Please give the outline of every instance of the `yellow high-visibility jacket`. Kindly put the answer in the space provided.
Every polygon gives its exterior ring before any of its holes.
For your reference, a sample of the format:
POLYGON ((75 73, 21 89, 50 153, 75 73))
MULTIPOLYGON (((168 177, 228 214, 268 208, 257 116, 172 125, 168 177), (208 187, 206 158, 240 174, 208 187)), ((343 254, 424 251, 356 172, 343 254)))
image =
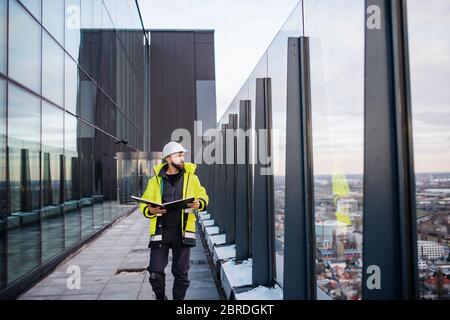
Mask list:
MULTIPOLYGON (((185 168, 183 183, 183 199, 191 197, 195 197, 195 199, 200 201, 200 207, 197 211, 203 211, 209 203, 209 198, 204 187, 201 184, 197 175, 195 175, 196 165, 192 163, 184 163, 184 170, 185 168)), ((181 228, 180 232, 182 233, 183 244, 191 246, 195 246, 196 242, 196 215, 194 209, 183 209, 185 210, 180 210, 181 228)), ((142 197, 143 198, 153 202, 162 203, 162 177, 159 175, 161 170, 168 163, 162 163, 154 166, 155 175, 148 182, 147 187, 142 197)), ((150 213, 146 204, 140 204, 140 210, 144 215, 145 217, 150 219, 150 240, 149 247, 156 245, 160 245, 162 240, 162 216, 149 214, 150 213)))

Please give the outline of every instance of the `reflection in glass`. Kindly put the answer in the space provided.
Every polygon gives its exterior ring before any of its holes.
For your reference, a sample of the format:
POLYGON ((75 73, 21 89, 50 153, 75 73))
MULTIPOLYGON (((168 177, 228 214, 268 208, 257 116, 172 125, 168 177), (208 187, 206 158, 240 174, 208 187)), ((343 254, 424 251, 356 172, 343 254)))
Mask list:
POLYGON ((40 216, 39 210, 40 186, 39 162, 40 150, 40 99, 11 84, 8 89, 8 102, 9 106, 8 117, 8 140, 11 214, 9 218, 11 226, 7 233, 7 280, 8 284, 40 264, 40 226, 39 222, 40 216))
POLYGON ((7 266, 7 286, 41 264, 41 244, 40 233, 41 231, 40 224, 37 222, 19 228, 9 229, 7 233, 7 245, 6 249, 7 255, 6 254, 7 266))
POLYGON ((283 283, 284 251, 284 234, 285 206, 286 142, 286 123, 287 79, 287 63, 288 41, 288 37, 298 37, 302 35, 302 3, 299 3, 285 23, 267 51, 268 63, 268 76, 271 80, 272 96, 272 131, 273 165, 274 182, 275 240, 276 280, 282 287, 283 283))
POLYGON ((95 99, 97 92, 97 86, 84 72, 80 72, 80 105, 81 117, 85 120, 91 123, 94 123, 95 99))
POLYGON ((73 209, 67 211, 64 215, 64 239, 65 249, 70 247, 77 243, 81 240, 81 215, 79 209, 73 209))
POLYGON ((317 286, 333 299, 361 299, 362 252, 363 147, 364 101, 364 16, 365 8, 363 0, 343 0, 338 2, 328 1, 305 2, 305 34, 310 37, 313 149, 315 196, 315 222, 317 266, 317 286))
POLYGON ((43 34, 43 48, 42 71, 43 74, 42 79, 42 95, 60 106, 63 106, 64 72, 64 52, 52 38, 45 32, 43 34))
POLYGON ((81 0, 81 6, 82 10, 81 17, 81 29, 92 29, 93 27, 93 22, 92 24, 93 16, 92 8, 93 6, 93 1, 97 1, 95 0, 81 0))
POLYGON ((103 12, 104 14, 103 7, 103 1, 93 0, 92 9, 92 15, 93 19, 92 24, 93 22, 92 28, 95 29, 100 29, 102 28, 103 20, 103 12))
POLYGON ((62 200, 62 193, 60 187, 62 187, 61 180, 61 172, 64 150, 64 129, 63 125, 64 119, 64 115, 62 110, 43 101, 42 108, 42 153, 43 157, 42 162, 42 196, 43 206, 58 205, 62 200))
POLYGON ((6 41, 7 37, 7 11, 7 0, 0 0, 0 72, 6 73, 6 67, 7 45, 6 41))
POLYGON ((445 0, 432 0, 428 1, 408 0, 408 21, 413 124, 414 154, 414 163, 416 174, 416 194, 418 241, 418 259, 420 294, 421 299, 450 299, 449 236, 450 206, 450 93, 448 89, 450 85, 450 44, 448 40, 448 30, 450 30, 450 2, 445 0))
POLYGON ((96 230, 104 226, 104 222, 103 197, 103 184, 102 186, 103 178, 102 150, 103 134, 99 131, 94 129, 93 150, 93 165, 94 169, 93 180, 93 193, 92 197, 94 205, 94 226, 96 230))
POLYGON ((40 93, 41 79, 41 28, 37 22, 15 1, 9 1, 9 50, 8 54, 9 64, 9 74, 11 77, 35 91, 40 93))
POLYGON ((0 78, 0 291, 6 286, 5 276, 6 274, 6 258, 5 254, 6 250, 7 206, 7 197, 6 199, 7 192, 6 169, 6 81, 0 78))
POLYGON ((6 81, 0 78, 0 235, 3 231, 4 225, 5 220, 4 219, 7 213, 7 209, 6 194, 7 190, 6 175, 6 81))
MULTIPOLYGON (((20 1, 31 13, 39 22, 41 19, 41 0, 20 0, 20 1)), ((9 2, 16 2, 13 0, 9 2)))
POLYGON ((64 8, 64 1, 58 0, 42 0, 42 11, 43 15, 42 24, 58 42, 62 45, 64 45, 64 19, 65 15, 64 8))
POLYGON ((79 144, 78 144, 80 160, 81 172, 82 172, 80 180, 81 184, 81 199, 80 203, 81 207, 81 234, 82 238, 86 238, 94 232, 94 212, 92 204, 93 204, 93 174, 94 170, 93 163, 93 145, 94 129, 90 126, 81 122, 80 127, 79 144))
POLYGON ((78 61, 79 56, 80 44, 80 35, 81 17, 81 13, 80 0, 66 0, 65 3, 65 48, 70 55, 76 60, 78 61))
MULTIPOLYGON (((5 74, 9 62, 9 76, 20 84, 17 86, 0 78, 0 291, 51 258, 85 239, 130 208, 119 204, 117 198, 117 180, 107 184, 111 179, 104 174, 116 173, 117 165, 114 158, 116 150, 131 150, 114 144, 115 140, 94 130, 90 125, 82 124, 74 115, 78 115, 115 135, 118 121, 132 144, 136 139, 138 123, 128 121, 126 116, 117 117, 117 110, 106 96, 100 95, 100 91, 114 93, 113 87, 117 86, 110 73, 110 46, 114 42, 104 41, 117 36, 113 30, 110 35, 97 35, 94 42, 106 45, 103 49, 90 44, 90 39, 84 38, 85 58, 83 62, 93 77, 93 81, 77 67, 81 44, 81 23, 85 29, 100 28, 112 30, 115 24, 110 18, 106 8, 115 9, 115 18, 121 20, 122 28, 139 28, 139 19, 134 2, 130 2, 135 15, 131 16, 128 1, 76 0, 0 0, 0 72, 5 74), (104 50, 107 55, 102 68, 100 61, 88 60, 99 50, 104 50), (7 115, 6 100, 10 101, 7 115), (96 83, 100 84, 103 90, 99 90, 96 83), (41 93, 45 100, 38 98, 41 93), (37 21, 42 21, 43 29, 37 21)), ((135 61, 129 61, 129 57, 135 56, 132 51, 119 45, 125 64, 118 64, 124 74, 128 74, 128 82, 122 81, 120 85, 123 94, 124 110, 137 122, 137 117, 130 115, 133 97, 124 93, 136 93, 138 75, 131 75, 140 68, 130 69, 135 61)), ((142 45, 142 35, 136 35, 136 46, 142 45)))
POLYGON ((78 152, 78 122, 76 118, 66 112, 65 117, 65 125, 64 130, 65 134, 64 138, 65 168, 65 198, 66 202, 69 201, 80 200, 80 186, 79 182, 80 176, 80 172, 78 152))
POLYGON ((9 93, 8 132, 9 159, 11 212, 29 212, 39 207, 39 185, 40 181, 39 166, 40 138, 40 99, 27 93, 14 85, 9 84, 9 93))
POLYGON ((65 123, 64 127, 65 137, 64 142, 65 164, 65 199, 64 208, 65 212, 64 216, 65 234, 65 248, 67 248, 81 240, 81 213, 78 208, 80 196, 80 170, 78 152, 78 122, 75 117, 65 112, 65 123))
POLYGON ((82 198, 92 197, 93 193, 93 184, 94 178, 93 153, 93 149, 94 137, 95 129, 85 123, 81 123, 80 127, 79 146, 78 144, 79 151, 79 155, 81 159, 81 184, 82 198))
POLYGON ((50 259, 55 256, 61 252, 65 249, 65 243, 64 245, 65 237, 64 232, 65 228, 64 223, 64 216, 60 213, 59 213, 49 218, 42 219, 41 224, 41 249, 42 263, 50 259))
POLYGON ((75 115, 79 115, 79 95, 80 91, 79 84, 79 70, 77 64, 67 55, 65 55, 65 88, 64 92, 65 96, 65 109, 75 115))

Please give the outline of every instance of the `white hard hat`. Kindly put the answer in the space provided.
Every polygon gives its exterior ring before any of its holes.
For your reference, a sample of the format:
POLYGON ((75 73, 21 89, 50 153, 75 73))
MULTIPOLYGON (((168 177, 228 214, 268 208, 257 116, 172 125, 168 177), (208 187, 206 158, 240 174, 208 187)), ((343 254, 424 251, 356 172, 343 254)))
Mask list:
POLYGON ((187 151, 181 144, 174 141, 172 141, 170 142, 164 146, 162 153, 162 157, 163 159, 172 154, 180 152, 187 152, 187 151))

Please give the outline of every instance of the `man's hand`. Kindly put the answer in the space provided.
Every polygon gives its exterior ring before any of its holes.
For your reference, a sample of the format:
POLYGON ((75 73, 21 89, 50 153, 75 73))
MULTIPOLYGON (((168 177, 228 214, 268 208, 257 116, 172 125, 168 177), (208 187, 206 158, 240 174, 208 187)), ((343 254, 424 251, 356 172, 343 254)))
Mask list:
POLYGON ((167 210, 161 207, 156 207, 148 206, 148 210, 150 214, 154 215, 159 214, 164 214, 168 211, 167 210))
POLYGON ((200 202, 199 200, 195 200, 194 202, 188 204, 188 206, 189 208, 198 209, 200 208, 200 202))

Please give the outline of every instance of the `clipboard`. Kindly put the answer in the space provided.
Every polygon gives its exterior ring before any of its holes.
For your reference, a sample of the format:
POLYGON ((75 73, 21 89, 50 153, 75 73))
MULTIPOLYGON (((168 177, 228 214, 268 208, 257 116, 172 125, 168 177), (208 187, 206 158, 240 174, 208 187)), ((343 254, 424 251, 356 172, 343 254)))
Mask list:
POLYGON ((140 203, 143 203, 149 205, 153 207, 160 207, 165 209, 168 211, 172 211, 184 209, 188 209, 188 204, 194 202, 196 197, 192 197, 169 202, 162 204, 150 201, 149 200, 133 196, 130 197, 140 203))

